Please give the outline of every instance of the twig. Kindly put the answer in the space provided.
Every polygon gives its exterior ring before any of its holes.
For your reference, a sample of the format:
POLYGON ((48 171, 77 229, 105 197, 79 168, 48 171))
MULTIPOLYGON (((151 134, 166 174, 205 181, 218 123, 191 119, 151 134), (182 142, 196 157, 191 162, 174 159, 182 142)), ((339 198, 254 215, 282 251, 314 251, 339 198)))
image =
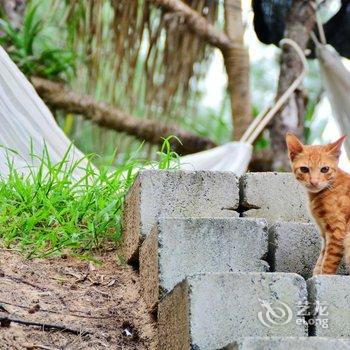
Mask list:
POLYGON ((9 313, 9 312, 0 302, 0 312, 2 312, 9 313))
POLYGON ((30 282, 23 279, 19 277, 13 276, 6 274, 4 274, 0 277, 6 278, 18 283, 22 283, 37 289, 43 292, 48 290, 46 288, 42 287, 30 282))
POLYGON ((48 288, 42 287, 31 282, 25 280, 19 277, 14 276, 6 274, 5 273, 1 271, 0 273, 0 277, 9 279, 13 281, 18 283, 22 283, 37 289, 41 291, 42 292, 51 292, 58 296, 57 297, 62 303, 65 307, 67 306, 65 301, 62 296, 58 295, 52 290, 48 288))
POLYGON ((90 271, 89 267, 88 267, 84 275, 79 278, 75 281, 74 282, 73 284, 81 283, 86 281, 90 273, 90 271))
POLYGON ((0 323, 2 327, 8 327, 12 323, 23 324, 21 325, 40 327, 42 331, 58 330, 63 332, 72 334, 76 335, 80 335, 85 336, 83 335, 91 334, 92 333, 87 331, 81 332, 81 331, 66 327, 65 325, 54 324, 38 322, 34 321, 30 321, 20 318, 6 314, 7 313, 0 312, 0 323))
MULTIPOLYGON (((43 312, 60 315, 64 316, 68 316, 81 318, 94 319, 106 319, 114 317, 115 316, 110 315, 102 316, 92 316, 82 312, 82 311, 77 310, 76 312, 82 313, 80 314, 75 313, 71 310, 67 310, 70 312, 68 313, 62 313, 54 310, 48 309, 44 309, 40 308, 37 312, 43 312)), ((2 309, 4 312, 8 312, 1 304, 4 304, 19 308, 26 309, 30 309, 30 307, 24 305, 11 303, 9 302, 0 300, 0 312, 2 309)))
POLYGON ((29 345, 30 344, 26 345, 25 344, 25 348, 29 350, 39 349, 46 350, 59 350, 59 348, 55 347, 56 348, 46 346, 44 345, 37 344, 29 345))

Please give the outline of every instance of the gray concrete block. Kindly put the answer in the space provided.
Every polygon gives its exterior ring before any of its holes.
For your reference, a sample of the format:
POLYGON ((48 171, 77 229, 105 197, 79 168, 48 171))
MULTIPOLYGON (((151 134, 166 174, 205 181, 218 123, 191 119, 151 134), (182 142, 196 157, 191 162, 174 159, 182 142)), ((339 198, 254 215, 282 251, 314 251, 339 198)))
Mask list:
MULTIPOLYGON (((298 273, 306 279, 312 277, 312 273, 320 252, 321 246, 321 238, 317 226, 314 224, 308 223, 286 222, 278 222, 269 229, 269 259, 272 271, 285 272, 291 272, 298 273)), ((339 269, 339 274, 347 274, 344 262, 339 269)))
POLYGON ((269 270, 267 262, 262 260, 266 257, 268 249, 268 238, 266 221, 261 219, 226 218, 222 219, 170 219, 162 218, 143 243, 140 250, 140 273, 143 295, 149 308, 153 308, 161 297, 172 290, 174 286, 188 276, 203 273, 226 272, 260 272, 269 270))
POLYGON ((125 203, 123 223, 123 253, 127 261, 137 260, 138 248, 141 242, 149 233, 159 217, 178 217, 182 218, 189 217, 235 217, 240 216, 235 211, 239 204, 239 195, 238 180, 232 173, 226 172, 187 171, 145 170, 140 173, 125 199, 125 203))
POLYGON ((313 322, 308 324, 314 324, 312 331, 312 333, 318 336, 333 337, 343 337, 350 338, 350 276, 323 275, 314 277, 307 281, 307 285, 309 296, 309 300, 313 322))
POLYGON ((292 173, 285 173, 267 172, 265 173, 248 173, 242 176, 240 180, 241 198, 241 205, 248 210, 243 213, 243 216, 250 217, 258 217, 265 218, 270 225, 278 221, 291 221, 308 222, 312 221, 308 206, 308 200, 307 195, 303 187, 297 181, 292 173))
POLYGON ((158 314, 159 350, 167 349, 178 350, 193 349, 204 350, 219 349, 231 342, 247 336, 307 336, 307 327, 298 316, 298 304, 306 302, 306 285, 304 279, 300 276, 295 274, 273 273, 229 273, 225 274, 211 274, 189 277, 179 284, 159 303, 158 314))
POLYGON ((240 341, 230 344, 221 350, 350 350, 350 339, 339 339, 320 337, 248 337, 240 341))

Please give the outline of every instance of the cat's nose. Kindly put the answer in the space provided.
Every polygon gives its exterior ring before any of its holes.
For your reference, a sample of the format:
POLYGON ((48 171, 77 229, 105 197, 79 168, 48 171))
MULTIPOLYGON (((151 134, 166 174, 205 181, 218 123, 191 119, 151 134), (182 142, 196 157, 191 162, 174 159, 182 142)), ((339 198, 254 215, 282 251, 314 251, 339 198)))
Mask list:
POLYGON ((310 183, 313 187, 318 187, 319 186, 319 182, 316 180, 311 180, 310 183))

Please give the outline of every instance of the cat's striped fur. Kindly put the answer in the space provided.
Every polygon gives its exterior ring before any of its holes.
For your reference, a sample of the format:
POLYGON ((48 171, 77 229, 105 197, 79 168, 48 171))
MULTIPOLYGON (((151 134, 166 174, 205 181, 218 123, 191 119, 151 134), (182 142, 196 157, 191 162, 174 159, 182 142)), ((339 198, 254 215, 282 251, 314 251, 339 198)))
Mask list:
POLYGON ((323 274, 335 274, 343 256, 345 256, 346 265, 350 266, 350 175, 338 168, 338 164, 341 146, 345 138, 343 137, 331 144, 316 146, 303 145, 295 135, 288 133, 286 138, 292 169, 297 180, 305 186, 308 192, 310 209, 313 216, 320 230, 322 241, 322 248, 313 273, 314 275, 323 274))

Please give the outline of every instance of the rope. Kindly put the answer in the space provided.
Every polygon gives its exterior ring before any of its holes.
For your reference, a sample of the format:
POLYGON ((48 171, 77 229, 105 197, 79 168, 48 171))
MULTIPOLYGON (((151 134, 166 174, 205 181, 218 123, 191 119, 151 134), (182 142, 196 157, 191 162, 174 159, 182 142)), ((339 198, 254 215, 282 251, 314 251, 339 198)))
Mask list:
POLYGON ((312 31, 310 32, 310 36, 313 42, 316 47, 320 47, 322 44, 323 46, 327 44, 323 25, 316 11, 316 17, 317 29, 320 37, 320 41, 317 37, 314 31, 312 31))
POLYGON ((268 107, 255 118, 246 131, 242 137, 240 141, 245 142, 252 144, 260 134, 266 126, 273 118, 280 109, 287 101, 297 88, 299 86, 308 70, 308 64, 304 53, 298 44, 294 40, 287 38, 285 38, 280 41, 280 47, 284 45, 289 45, 295 50, 303 65, 303 70, 290 86, 277 101, 272 108, 268 107))
POLYGON ((312 30, 310 33, 310 36, 315 46, 317 47, 321 46, 321 44, 316 35, 312 30))
POLYGON ((327 43, 325 34, 324 30, 323 25, 319 17, 319 15, 316 8, 315 15, 316 19, 317 27, 319 34, 320 38, 320 42, 324 45, 328 44, 327 43))

